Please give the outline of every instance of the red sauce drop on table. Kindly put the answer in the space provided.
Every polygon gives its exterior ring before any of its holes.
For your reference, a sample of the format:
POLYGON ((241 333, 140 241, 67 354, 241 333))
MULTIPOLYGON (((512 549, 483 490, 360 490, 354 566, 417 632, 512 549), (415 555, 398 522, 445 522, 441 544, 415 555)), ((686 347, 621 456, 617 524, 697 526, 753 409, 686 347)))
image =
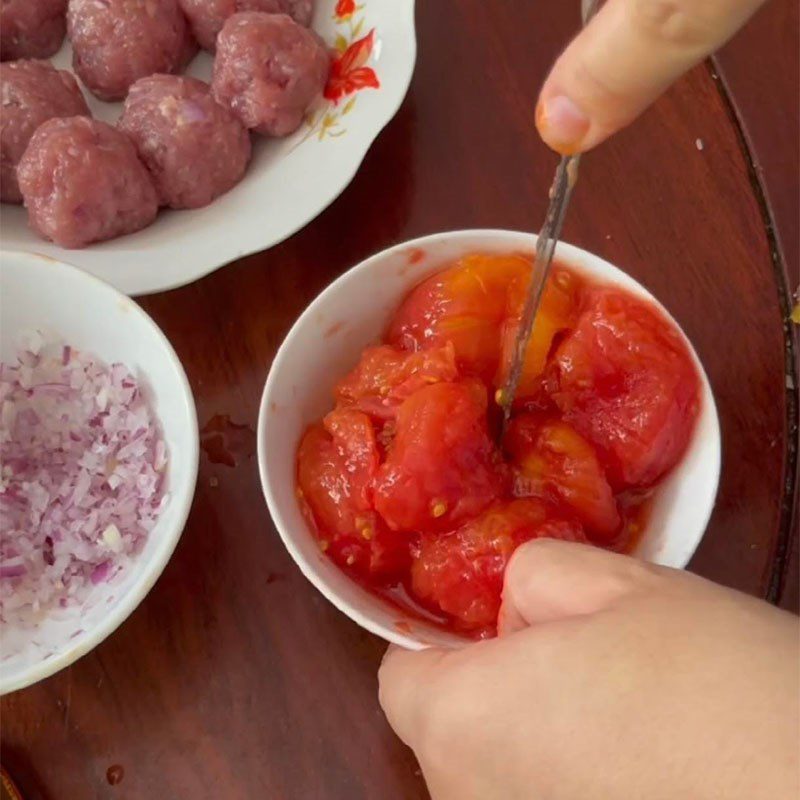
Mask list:
POLYGON ((124 770, 123 766, 119 764, 116 764, 109 767, 106 772, 106 779, 109 785, 114 786, 122 782, 124 775, 124 770))
POLYGON ((241 461, 249 459, 255 453, 256 447, 255 433, 248 425, 234 423, 228 414, 213 416, 201 431, 201 447, 211 463, 220 464, 230 467, 236 467, 241 461))

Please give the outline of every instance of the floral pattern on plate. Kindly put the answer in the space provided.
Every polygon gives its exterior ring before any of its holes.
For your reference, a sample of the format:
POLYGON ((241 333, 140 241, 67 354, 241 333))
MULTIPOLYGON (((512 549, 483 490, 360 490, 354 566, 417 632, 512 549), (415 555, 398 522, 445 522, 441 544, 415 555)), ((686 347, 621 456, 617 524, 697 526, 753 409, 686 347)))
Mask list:
POLYGON ((307 118, 308 130, 302 141, 315 136, 320 141, 328 137, 339 137, 347 131, 341 120, 354 108, 358 92, 365 88, 380 89, 380 81, 373 67, 366 65, 372 55, 375 44, 375 28, 370 29, 366 35, 360 36, 364 28, 364 4, 356 4, 355 0, 338 0, 333 13, 334 23, 345 31, 336 33, 330 74, 323 95, 326 105, 311 112, 307 118), (349 98, 340 107, 339 102, 345 98, 349 98))

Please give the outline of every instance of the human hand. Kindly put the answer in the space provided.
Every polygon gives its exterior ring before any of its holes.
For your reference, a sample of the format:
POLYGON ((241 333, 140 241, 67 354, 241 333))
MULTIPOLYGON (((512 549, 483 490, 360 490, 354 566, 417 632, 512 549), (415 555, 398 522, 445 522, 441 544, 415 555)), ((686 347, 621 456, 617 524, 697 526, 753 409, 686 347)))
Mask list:
POLYGON ((800 759, 797 748, 800 725, 799 644, 797 619, 764 603, 684 572, 659 567, 583 545, 540 539, 519 547, 506 570, 499 638, 450 651, 432 649, 414 653, 391 647, 380 669, 380 702, 395 732, 415 751, 434 800, 541 798, 545 800, 637 800, 790 798, 800 796, 800 759))
POLYGON ((541 90, 537 107, 536 125, 545 143, 560 153, 569 154, 589 150, 633 120, 681 75, 727 41, 747 20, 765 0, 608 0, 558 59, 541 90))

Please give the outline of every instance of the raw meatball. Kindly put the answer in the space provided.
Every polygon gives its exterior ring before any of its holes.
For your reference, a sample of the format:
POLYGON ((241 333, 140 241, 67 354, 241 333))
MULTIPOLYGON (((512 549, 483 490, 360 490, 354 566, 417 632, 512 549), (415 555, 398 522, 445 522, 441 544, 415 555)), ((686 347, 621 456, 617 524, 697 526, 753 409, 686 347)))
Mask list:
POLYGON ((195 37, 204 49, 213 52, 217 36, 226 20, 235 13, 245 11, 260 11, 270 13, 284 13, 289 15, 298 23, 306 27, 310 23, 313 10, 313 0, 178 0, 188 19, 195 37))
POLYGON ((65 17, 67 0, 0 0, 0 60, 13 60, 25 58, 47 58, 55 54, 60 48, 66 32, 66 22, 65 17))
POLYGON ((137 156, 135 147, 127 136, 106 123, 84 117, 50 119, 39 127, 31 139, 17 169, 19 184, 32 227, 43 236, 65 247, 76 248, 138 230, 150 224, 156 217, 158 206, 156 191, 148 172, 137 156))
POLYGON ((90 116, 90 112, 76 81, 70 73, 55 69, 48 61, 22 60, 0 64, 0 197, 3 202, 22 203, 16 176, 16 167, 32 135, 41 124, 50 118, 83 115, 90 116))
POLYGON ((186 58, 186 36, 187 22, 176 0, 69 0, 67 20, 69 34, 73 49, 73 67, 86 86, 99 98, 105 100, 116 100, 124 98, 129 88, 137 79, 157 73, 173 72, 182 66, 181 60, 186 58))
POLYGON ((214 61, 212 87, 216 99, 231 108, 245 126, 267 135, 286 136, 298 128, 308 104, 323 90, 329 70, 329 57, 324 44, 316 33, 297 24, 287 15, 256 12, 243 12, 234 15, 227 20, 217 39, 217 53, 214 61))
POLYGON ((194 78, 165 75, 156 75, 139 80, 131 87, 118 126, 131 137, 152 176, 162 204, 175 208, 196 208, 206 205, 238 183, 245 171, 251 152, 250 135, 233 114, 214 100, 207 84, 194 78))

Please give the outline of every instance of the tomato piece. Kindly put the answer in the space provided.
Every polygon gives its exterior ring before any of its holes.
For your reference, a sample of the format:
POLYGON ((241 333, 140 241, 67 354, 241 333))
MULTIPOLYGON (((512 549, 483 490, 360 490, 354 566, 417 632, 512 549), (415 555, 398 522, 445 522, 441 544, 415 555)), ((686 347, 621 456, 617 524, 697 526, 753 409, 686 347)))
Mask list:
POLYGON ((514 462, 516 469, 514 492, 516 496, 532 496, 554 499, 566 506, 577 516, 595 541, 607 543, 613 540, 622 523, 613 493, 591 444, 566 422, 533 414, 521 414, 511 421, 504 443, 514 462))
POLYGON ((357 366, 336 387, 335 394, 337 401, 343 404, 352 404, 377 419, 393 419, 401 402, 420 388, 434 383, 455 381, 458 376, 453 343, 448 342, 442 346, 418 352, 409 352, 387 345, 369 347, 364 350, 357 366))
MULTIPOLYGON (((558 337, 574 325, 578 317, 582 286, 580 278, 569 270, 559 266, 554 266, 544 289, 536 316, 533 330, 526 351, 520 380, 516 393, 516 398, 523 399, 538 395, 540 388, 540 379, 554 343, 558 337)), ((529 274, 511 284, 509 296, 509 313, 502 332, 500 361, 495 381, 495 386, 503 386, 508 378, 515 351, 516 340, 531 278, 529 274)))
POLYGON ((451 530, 469 517, 478 513, 496 498, 507 485, 505 468, 488 432, 486 388, 478 382, 470 381, 433 384, 420 389, 403 402, 397 414, 395 437, 384 463, 379 469, 375 481, 375 507, 392 529, 403 531, 451 530))
POLYGON ((343 412, 333 411, 325 420, 325 424, 314 426, 308 430, 300 445, 298 461, 298 484, 321 527, 327 532, 347 534, 356 529, 355 519, 358 514, 371 511, 369 492, 370 481, 377 471, 379 460, 373 429, 368 417, 360 412, 349 412, 343 421, 343 412), (332 422, 337 433, 333 435, 328 427, 332 422))
POLYGON ((371 485, 379 466, 379 453, 372 424, 368 416, 352 409, 337 409, 327 415, 322 425, 313 425, 304 435, 298 451, 298 489, 313 523, 312 527, 322 547, 336 563, 358 575, 379 577, 395 574, 407 567, 410 556, 408 539, 389 530, 374 510, 371 485))
POLYGON ((517 546, 532 539, 545 537, 581 542, 587 541, 578 523, 560 518, 552 507, 538 499, 519 499, 496 504, 454 532, 442 535, 424 535, 411 567, 412 591, 419 600, 450 615, 461 629, 492 633, 500 606, 504 573, 509 560, 517 546))
POLYGON ((389 327, 388 342, 409 350, 424 349, 450 341, 454 344, 459 370, 491 382, 499 362, 501 327, 507 313, 509 289, 513 282, 530 274, 531 260, 521 255, 479 255, 467 255, 451 267, 425 280, 410 293, 396 313, 389 327))
POLYGON ((610 483, 615 490, 652 485, 678 462, 688 443, 699 408, 699 380, 693 361, 679 331, 651 305, 614 288, 600 288, 592 292, 574 330, 561 343, 554 354, 548 377, 553 398, 567 420, 597 447, 610 483))

